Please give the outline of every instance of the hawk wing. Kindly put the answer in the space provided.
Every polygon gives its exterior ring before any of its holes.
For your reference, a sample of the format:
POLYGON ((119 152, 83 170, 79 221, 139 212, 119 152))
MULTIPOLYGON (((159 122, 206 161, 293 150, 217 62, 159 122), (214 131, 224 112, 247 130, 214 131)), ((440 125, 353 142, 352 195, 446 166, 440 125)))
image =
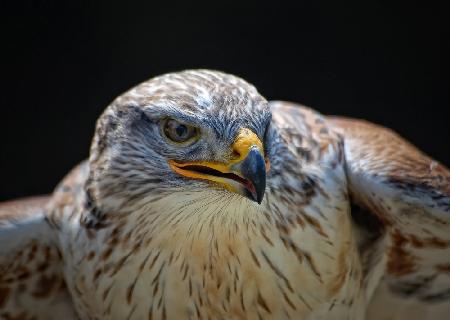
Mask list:
POLYGON ((62 271, 60 254, 55 244, 54 233, 46 219, 46 206, 50 198, 45 196, 7 202, 0 204, 0 319, 69 319, 73 312, 70 298, 66 291, 62 271))
POLYGON ((356 205, 352 213, 360 235, 360 248, 366 276, 365 283, 369 303, 368 319, 448 319, 450 312, 450 170, 424 154, 390 130, 363 121, 340 118, 329 118, 329 123, 343 138, 349 187, 352 200, 356 205))

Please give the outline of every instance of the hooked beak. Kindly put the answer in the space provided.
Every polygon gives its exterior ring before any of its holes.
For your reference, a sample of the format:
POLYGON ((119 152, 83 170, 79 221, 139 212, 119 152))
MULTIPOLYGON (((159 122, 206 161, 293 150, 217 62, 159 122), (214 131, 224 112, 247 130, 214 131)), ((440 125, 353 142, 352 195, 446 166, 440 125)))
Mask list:
POLYGON ((179 162, 172 160, 168 161, 171 168, 177 173, 186 177, 197 179, 208 180, 232 192, 239 194, 259 203, 263 200, 266 184, 266 174, 269 170, 269 161, 264 159, 264 153, 262 144, 257 135, 247 128, 241 130, 233 144, 233 155, 235 156, 226 163, 210 162, 205 161, 191 162, 179 162))

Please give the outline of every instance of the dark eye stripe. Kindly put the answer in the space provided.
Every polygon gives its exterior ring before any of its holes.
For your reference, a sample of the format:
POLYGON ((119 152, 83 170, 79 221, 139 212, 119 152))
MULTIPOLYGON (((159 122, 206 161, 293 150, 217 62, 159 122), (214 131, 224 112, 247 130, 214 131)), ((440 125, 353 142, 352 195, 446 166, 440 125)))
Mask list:
POLYGON ((175 142, 180 143, 185 142, 197 136, 199 132, 197 128, 186 124, 181 123, 176 120, 172 119, 166 119, 163 124, 163 131, 167 138, 175 142))

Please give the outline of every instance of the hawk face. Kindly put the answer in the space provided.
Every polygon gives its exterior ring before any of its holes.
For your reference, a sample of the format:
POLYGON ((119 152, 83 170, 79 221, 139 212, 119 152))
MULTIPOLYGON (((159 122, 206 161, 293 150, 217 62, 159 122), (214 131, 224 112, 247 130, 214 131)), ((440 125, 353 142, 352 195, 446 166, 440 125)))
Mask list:
POLYGON ((269 169, 265 137, 271 118, 271 114, 267 102, 250 84, 232 75, 206 70, 197 70, 169 74, 154 78, 137 86, 116 99, 99 119, 90 155, 90 178, 86 188, 98 202, 107 206, 128 205, 132 202, 149 201, 178 191, 193 192, 212 190, 247 198, 261 204, 265 192, 266 173, 269 169))

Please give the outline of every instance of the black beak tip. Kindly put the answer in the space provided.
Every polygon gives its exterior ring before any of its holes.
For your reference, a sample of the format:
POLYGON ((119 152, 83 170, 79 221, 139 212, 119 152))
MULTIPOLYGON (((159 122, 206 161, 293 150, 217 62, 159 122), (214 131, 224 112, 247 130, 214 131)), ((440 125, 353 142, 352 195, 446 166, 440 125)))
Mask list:
POLYGON ((261 198, 256 200, 257 203, 260 204, 262 203, 263 197, 261 197, 261 198))
POLYGON ((248 190, 246 190, 245 193, 246 193, 246 197, 251 200, 258 203, 259 204, 261 204, 263 200, 264 196, 264 192, 260 193, 253 193, 248 190))
POLYGON ((263 156, 257 148, 253 148, 249 153, 246 159, 242 165, 242 172, 243 176, 251 182, 253 186, 252 192, 246 189, 247 197, 261 205, 263 199, 266 186, 266 172, 265 161, 263 156))
MULTIPOLYGON (((256 202, 259 204, 261 204, 263 200, 264 196, 264 192, 266 190, 264 190, 265 188, 263 190, 259 191, 257 191, 256 202)), ((265 187, 265 185, 263 186, 265 187)))

